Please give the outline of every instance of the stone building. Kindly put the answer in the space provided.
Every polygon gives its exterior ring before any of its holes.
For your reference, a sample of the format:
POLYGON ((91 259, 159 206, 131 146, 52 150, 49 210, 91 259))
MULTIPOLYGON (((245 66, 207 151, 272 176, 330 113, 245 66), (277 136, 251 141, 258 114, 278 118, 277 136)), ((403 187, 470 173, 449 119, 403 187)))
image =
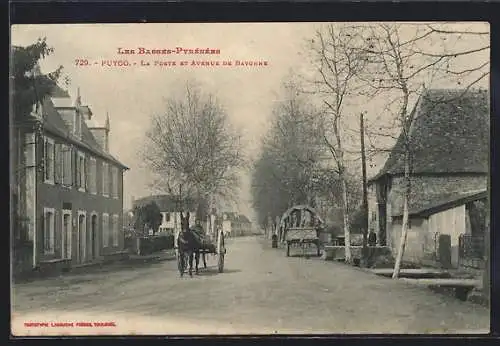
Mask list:
POLYGON ((34 112, 23 117, 23 124, 16 127, 15 138, 16 147, 14 162, 17 171, 16 188, 17 201, 15 209, 16 222, 13 226, 15 242, 13 260, 15 272, 29 270, 34 268, 78 265, 101 260, 104 256, 122 252, 124 244, 122 222, 123 196, 123 174, 128 168, 115 158, 109 151, 110 122, 108 117, 104 126, 98 126, 93 120, 93 114, 90 107, 82 104, 79 92, 76 100, 72 100, 67 92, 56 86, 51 96, 34 106, 34 112))
MULTIPOLYGON (((449 234, 456 253, 461 234, 470 232, 470 213, 472 202, 485 200, 489 170, 489 140, 490 126, 489 94, 485 91, 445 90, 431 90, 421 96, 413 110, 414 121, 409 134, 411 153, 411 192, 409 200, 410 227, 407 243, 408 255, 414 259, 425 258, 437 234, 449 234)), ((401 134, 381 171, 374 177, 369 180, 369 227, 377 232, 379 245, 389 245, 396 253, 400 241, 401 219, 403 209, 404 175, 404 138, 401 134)))

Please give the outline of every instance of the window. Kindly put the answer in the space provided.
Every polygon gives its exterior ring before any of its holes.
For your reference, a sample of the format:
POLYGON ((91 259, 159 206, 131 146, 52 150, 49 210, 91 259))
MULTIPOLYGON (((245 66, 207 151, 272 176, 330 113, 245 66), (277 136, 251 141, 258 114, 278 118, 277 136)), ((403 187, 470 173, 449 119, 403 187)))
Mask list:
POLYGON ((113 198, 118 198, 118 168, 116 167, 112 167, 112 192, 113 198))
POLYGON ((44 252, 46 254, 54 254, 55 250, 55 210, 52 208, 44 208, 43 236, 44 252))
POLYGON ((77 159, 77 186, 80 191, 85 191, 86 187, 86 165, 85 154, 81 152, 78 152, 77 159))
POLYGON ((103 169, 102 173, 103 175, 102 179, 103 189, 103 195, 107 197, 109 196, 109 167, 108 163, 103 162, 103 169))
POLYGON ((165 213, 165 220, 166 222, 170 222, 171 220, 171 214, 172 213, 169 212, 165 213))
POLYGON ((46 137, 44 143, 44 156, 45 154, 44 174, 45 182, 47 183, 54 184, 54 173, 55 167, 54 169, 55 157, 54 159, 55 153, 55 149, 54 140, 51 139, 46 137))
POLYGON ((113 215, 113 222, 112 229, 113 235, 112 233, 113 241, 113 246, 115 247, 119 245, 119 229, 118 224, 119 222, 118 215, 113 215))
POLYGON ((97 166, 96 159, 91 157, 90 162, 89 182, 89 189, 92 194, 96 194, 97 192, 97 181, 96 183, 97 177, 97 166))
POLYGON ((67 259, 71 259, 71 255, 72 233, 72 214, 71 210, 63 210, 62 221, 62 257, 67 259))
POLYGON ((109 215, 105 213, 104 213, 102 217, 103 223, 102 235, 103 237, 103 247, 108 247, 109 245, 109 215))
POLYGON ((61 166, 62 176, 61 183, 66 186, 71 186, 73 182, 72 181, 72 150, 71 146, 67 145, 62 145, 61 150, 62 161, 61 166))

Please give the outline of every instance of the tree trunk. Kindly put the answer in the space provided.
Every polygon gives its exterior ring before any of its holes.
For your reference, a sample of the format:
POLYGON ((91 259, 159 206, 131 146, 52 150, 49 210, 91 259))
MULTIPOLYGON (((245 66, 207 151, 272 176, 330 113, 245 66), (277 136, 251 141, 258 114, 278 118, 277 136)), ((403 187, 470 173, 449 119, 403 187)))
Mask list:
POLYGON ((402 229, 399 247, 392 278, 397 279, 399 275, 401 264, 405 249, 408 229, 409 214, 409 210, 408 206, 411 186, 410 168, 409 159, 409 155, 410 154, 406 153, 405 158, 405 174, 404 179, 405 185, 403 201, 403 218, 402 229))
POLYGON ((344 174, 342 172, 341 176, 342 186, 343 209, 343 217, 345 244, 345 263, 352 263, 352 258, 350 246, 350 229, 349 225, 348 204, 348 200, 347 185, 344 174))

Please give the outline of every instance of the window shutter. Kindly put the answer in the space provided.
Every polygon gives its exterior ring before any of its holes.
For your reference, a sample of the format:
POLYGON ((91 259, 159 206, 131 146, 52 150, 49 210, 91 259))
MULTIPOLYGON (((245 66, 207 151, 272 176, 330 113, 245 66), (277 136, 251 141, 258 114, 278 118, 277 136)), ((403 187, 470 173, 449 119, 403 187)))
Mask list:
POLYGON ((42 159, 42 167, 44 176, 44 180, 48 179, 48 167, 47 152, 48 152, 47 148, 48 144, 46 139, 45 138, 43 142, 42 159))
POLYGON ((83 176, 84 180, 84 186, 87 192, 89 189, 89 177, 90 157, 86 156, 85 156, 83 160, 84 164, 83 176))
POLYGON ((72 166, 73 170, 72 173, 73 183, 72 185, 76 187, 78 187, 78 172, 79 172, 78 168, 79 164, 78 159, 78 154, 77 150, 72 150, 71 156, 72 160, 72 166))
POLYGON ((51 177, 54 182, 55 182, 56 172, 57 171, 56 168, 57 168, 56 163, 56 144, 55 141, 52 145, 52 164, 51 162, 52 168, 52 177, 51 177))
POLYGON ((68 186, 71 185, 72 180, 71 179, 72 170, 71 169, 72 165, 71 158, 71 149, 69 146, 65 145, 63 147, 63 183, 68 186))
MULTIPOLYGON (((58 253, 56 252, 60 250, 59 249, 60 244, 57 244, 56 239, 56 221, 58 214, 56 210, 55 209, 53 215, 52 213, 51 226, 51 249, 54 253, 58 253)), ((62 233, 61 231, 61 235, 62 237, 62 233)))
POLYGON ((57 184, 61 183, 62 172, 63 164, 61 158, 61 144, 57 143, 56 143, 54 147, 55 154, 54 155, 54 182, 57 184))

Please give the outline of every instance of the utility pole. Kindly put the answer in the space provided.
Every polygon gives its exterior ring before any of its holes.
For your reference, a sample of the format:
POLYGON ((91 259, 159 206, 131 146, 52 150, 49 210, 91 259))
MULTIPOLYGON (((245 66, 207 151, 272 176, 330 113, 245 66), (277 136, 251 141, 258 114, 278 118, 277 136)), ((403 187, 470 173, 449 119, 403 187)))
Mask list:
POLYGON ((368 219, 369 221, 368 208, 367 186, 366 167, 365 145, 364 140, 364 115, 362 111, 360 114, 360 133, 361 153, 362 169, 363 191, 363 204, 362 211, 363 209, 365 223, 363 227, 363 256, 366 262, 368 256, 367 249, 368 219))

